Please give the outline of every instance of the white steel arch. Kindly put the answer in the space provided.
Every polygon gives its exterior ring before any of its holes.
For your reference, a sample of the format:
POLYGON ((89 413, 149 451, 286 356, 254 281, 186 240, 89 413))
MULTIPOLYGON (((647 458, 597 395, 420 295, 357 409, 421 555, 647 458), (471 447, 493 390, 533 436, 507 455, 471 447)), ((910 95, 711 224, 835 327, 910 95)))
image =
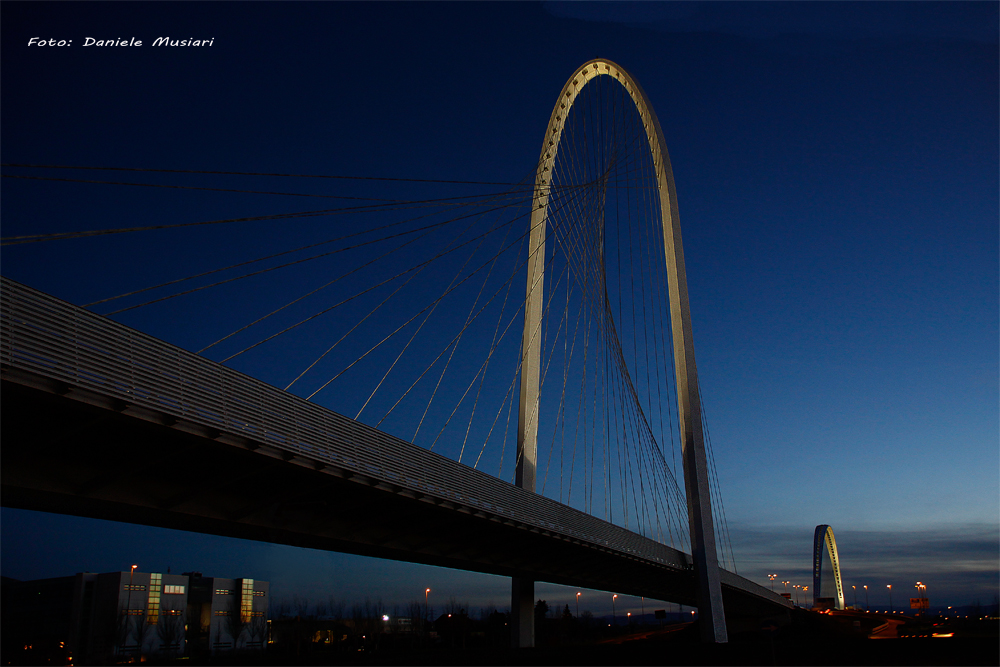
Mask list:
MULTIPOLYGON (((587 83, 600 76, 609 76, 624 87, 638 110, 651 153, 658 190, 664 241, 684 474, 692 549, 698 587, 698 604, 703 641, 727 642, 711 503, 687 285, 674 179, 661 127, 644 91, 630 74, 609 59, 596 59, 583 64, 569 78, 559 95, 549 120, 536 173, 530 232, 520 388, 516 484, 534 492, 537 454, 540 347, 540 333, 544 285, 545 241, 552 174, 567 116, 575 100, 587 83)), ((533 646, 533 582, 515 578, 512 585, 512 643, 516 646, 533 646)))
POLYGON ((845 607, 845 601, 839 562, 838 552, 832 528, 828 525, 820 525, 815 528, 814 539, 814 581, 813 586, 814 594, 813 598, 814 606, 818 605, 821 596, 822 568, 821 569, 823 547, 824 543, 832 566, 836 589, 835 608, 842 611, 845 607))

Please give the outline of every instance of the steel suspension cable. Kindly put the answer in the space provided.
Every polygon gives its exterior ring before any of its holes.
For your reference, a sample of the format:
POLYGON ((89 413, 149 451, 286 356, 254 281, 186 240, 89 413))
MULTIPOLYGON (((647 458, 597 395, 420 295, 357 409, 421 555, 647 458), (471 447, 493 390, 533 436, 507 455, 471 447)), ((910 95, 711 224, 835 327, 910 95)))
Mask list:
POLYGON ((55 169, 147 172, 218 175, 260 176, 346 180, 359 180, 399 182, 455 184, 484 185, 518 185, 520 183, 480 181, 383 177, 347 175, 325 175, 261 172, 250 172, 207 170, 191 170, 125 167, 101 167, 87 166, 45 165, 21 163, 0 163, 2 167, 44 168, 55 169))

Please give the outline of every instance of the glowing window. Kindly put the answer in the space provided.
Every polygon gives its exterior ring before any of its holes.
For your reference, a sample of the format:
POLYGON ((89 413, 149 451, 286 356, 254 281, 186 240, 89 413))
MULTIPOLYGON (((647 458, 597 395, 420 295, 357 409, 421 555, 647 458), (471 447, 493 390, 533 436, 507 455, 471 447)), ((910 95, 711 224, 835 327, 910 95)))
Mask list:
POLYGON ((163 594, 185 594, 185 586, 181 585, 164 585, 163 588, 163 594))
POLYGON ((254 593, 253 586, 253 579, 242 579, 241 611, 241 618, 244 623, 249 622, 252 614, 253 600, 254 593))
POLYGON ((159 573, 150 573, 150 579, 147 608, 148 621, 151 625, 155 625, 158 621, 160 605, 162 575, 159 573))
POLYGON ((216 595, 230 595, 231 593, 232 592, 228 589, 216 589, 215 592, 216 595))
POLYGON ((225 610, 218 610, 214 612, 215 617, 216 616, 230 616, 230 612, 225 610))

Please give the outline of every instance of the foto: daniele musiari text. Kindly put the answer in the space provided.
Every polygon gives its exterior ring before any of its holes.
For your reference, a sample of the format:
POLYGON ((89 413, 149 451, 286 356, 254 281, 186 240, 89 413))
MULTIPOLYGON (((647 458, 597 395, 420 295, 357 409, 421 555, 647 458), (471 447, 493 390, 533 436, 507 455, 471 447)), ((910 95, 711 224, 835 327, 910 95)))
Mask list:
MULTIPOLYGON (((152 46, 191 47, 213 46, 214 38, 202 38, 172 39, 168 37, 158 37, 152 42, 152 46)), ((114 46, 128 46, 139 47, 143 46, 144 41, 134 37, 130 38, 99 39, 85 36, 82 46, 86 47, 93 46, 101 47, 114 46)), ((73 46, 73 39, 50 39, 38 37, 29 38, 28 46, 73 46)))

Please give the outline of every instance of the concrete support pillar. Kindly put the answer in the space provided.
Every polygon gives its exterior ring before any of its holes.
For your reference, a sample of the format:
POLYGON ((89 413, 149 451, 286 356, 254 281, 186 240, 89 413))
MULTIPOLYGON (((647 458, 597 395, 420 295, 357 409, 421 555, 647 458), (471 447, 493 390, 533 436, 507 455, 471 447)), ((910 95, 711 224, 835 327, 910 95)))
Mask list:
POLYGON ((688 504, 692 552, 697 586, 698 616, 702 641, 712 643, 728 643, 728 636, 721 591, 718 559, 712 515, 705 451, 701 439, 686 435, 683 456, 686 492, 688 504))
MULTIPOLYGON (((536 179, 535 202, 531 216, 525 310, 525 324, 523 333, 518 432, 515 485, 534 493, 537 462, 537 443, 541 324, 544 272, 547 191, 542 188, 545 179, 540 167, 536 179)), ((513 648, 529 648, 534 646, 534 580, 514 577, 512 581, 511 614, 511 642, 513 648)))
POLYGON ((512 577, 511 614, 511 648, 529 648, 534 646, 534 581, 529 579, 512 577))

